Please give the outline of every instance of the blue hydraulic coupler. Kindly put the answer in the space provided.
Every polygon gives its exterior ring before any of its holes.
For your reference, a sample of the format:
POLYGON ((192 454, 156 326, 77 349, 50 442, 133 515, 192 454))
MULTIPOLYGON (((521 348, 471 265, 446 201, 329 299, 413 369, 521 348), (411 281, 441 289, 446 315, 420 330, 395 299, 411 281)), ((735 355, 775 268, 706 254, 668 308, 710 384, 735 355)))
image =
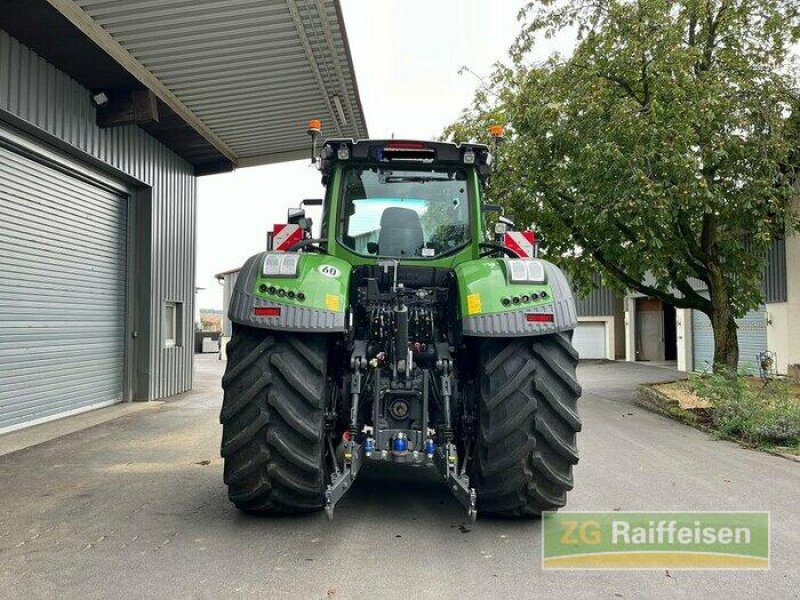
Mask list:
POLYGON ((405 435, 401 432, 397 434, 397 435, 392 442, 392 450, 395 455, 401 455, 407 453, 408 447, 408 441, 405 435))
POLYGON ((432 439, 430 438, 425 441, 424 446, 424 452, 428 458, 432 458, 435 451, 435 445, 432 439))
POLYGON ((366 456, 369 457, 372 455, 375 450, 375 439, 371 437, 367 437, 363 443, 363 450, 366 456))

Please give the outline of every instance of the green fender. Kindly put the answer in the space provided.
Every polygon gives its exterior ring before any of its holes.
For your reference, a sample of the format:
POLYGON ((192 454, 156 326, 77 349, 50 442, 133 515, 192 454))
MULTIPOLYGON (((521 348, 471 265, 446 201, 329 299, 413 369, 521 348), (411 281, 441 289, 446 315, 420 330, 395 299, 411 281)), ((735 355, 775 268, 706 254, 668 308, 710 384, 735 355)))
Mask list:
POLYGON ((342 259, 327 255, 308 253, 290 253, 299 258, 296 274, 275 276, 264 275, 265 260, 270 256, 285 256, 289 253, 273 252, 264 252, 250 257, 242 268, 231 297, 229 315, 232 322, 259 328, 289 331, 344 332, 346 328, 345 316, 349 300, 349 286, 351 265, 342 259))
POLYGON ((567 279, 559 268, 545 260, 531 259, 542 264, 544 273, 544 282, 534 283, 512 283, 509 276, 510 260, 506 258, 483 258, 462 263, 455 268, 459 294, 459 311, 463 335, 485 337, 517 337, 541 335, 574 329, 577 324, 577 317, 574 299, 567 279))

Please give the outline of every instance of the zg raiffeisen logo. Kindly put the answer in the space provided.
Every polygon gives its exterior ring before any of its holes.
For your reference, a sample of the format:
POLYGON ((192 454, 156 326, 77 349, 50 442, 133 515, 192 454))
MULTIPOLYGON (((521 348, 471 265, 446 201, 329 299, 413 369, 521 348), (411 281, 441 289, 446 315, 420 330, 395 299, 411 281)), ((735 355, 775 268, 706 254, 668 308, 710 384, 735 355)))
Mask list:
POLYGON ((769 569, 769 512, 656 512, 650 513, 628 512, 551 512, 543 515, 542 526, 543 569, 769 569))

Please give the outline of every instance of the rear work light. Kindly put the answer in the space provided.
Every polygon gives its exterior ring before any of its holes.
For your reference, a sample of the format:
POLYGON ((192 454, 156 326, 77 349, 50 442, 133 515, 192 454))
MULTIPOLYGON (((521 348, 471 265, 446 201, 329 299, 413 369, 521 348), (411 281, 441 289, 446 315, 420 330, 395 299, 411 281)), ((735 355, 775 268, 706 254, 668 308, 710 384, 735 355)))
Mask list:
POLYGON ((526 313, 526 322, 550 323, 554 322, 554 315, 551 313, 526 313))
POLYGON ((279 317, 281 314, 281 307, 254 307, 253 311, 255 316, 268 317, 279 317))
POLYGON ((509 277, 510 283, 544 283, 546 279, 543 265, 539 260, 521 259, 504 259, 506 262, 506 266, 509 277))
MULTIPOLYGON (((300 258, 299 254, 284 252, 271 252, 266 254, 263 264, 262 271, 263 275, 277 277, 296 277, 300 258)), ((273 236, 273 245, 275 241, 273 236)))

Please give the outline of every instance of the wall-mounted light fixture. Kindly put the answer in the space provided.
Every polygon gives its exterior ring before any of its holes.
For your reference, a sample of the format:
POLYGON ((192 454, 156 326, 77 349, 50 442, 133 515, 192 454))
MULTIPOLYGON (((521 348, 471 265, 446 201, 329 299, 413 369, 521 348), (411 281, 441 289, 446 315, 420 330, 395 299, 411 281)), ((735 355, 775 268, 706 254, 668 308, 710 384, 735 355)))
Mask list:
POLYGON ((100 92, 93 95, 92 100, 97 107, 102 107, 106 106, 109 102, 109 98, 105 92, 100 92))

